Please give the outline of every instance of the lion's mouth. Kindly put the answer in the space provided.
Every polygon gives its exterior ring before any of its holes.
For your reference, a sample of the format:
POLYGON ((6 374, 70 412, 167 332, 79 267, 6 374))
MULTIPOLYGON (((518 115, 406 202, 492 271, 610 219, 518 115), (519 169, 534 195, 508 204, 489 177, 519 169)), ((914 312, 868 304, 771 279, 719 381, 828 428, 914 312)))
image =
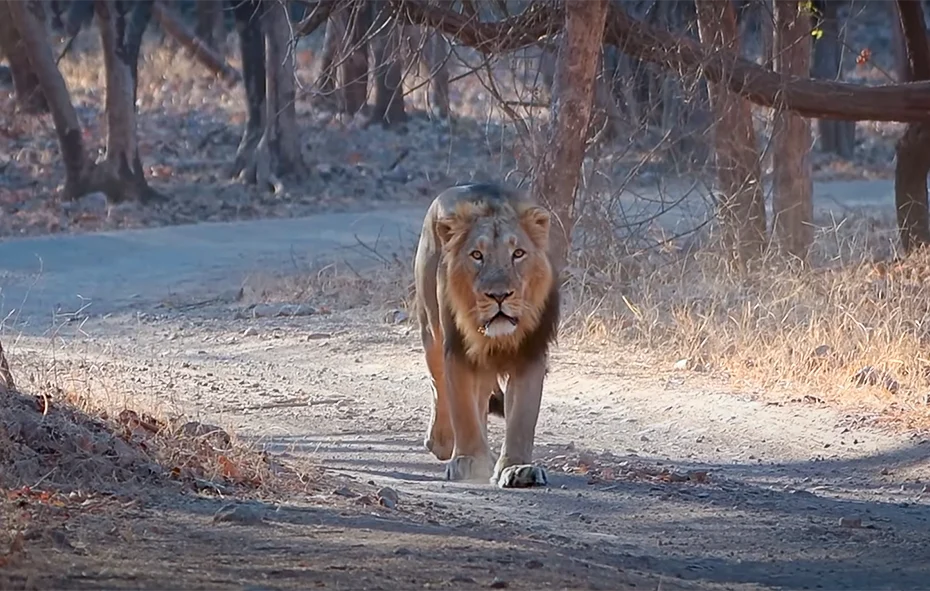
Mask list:
POLYGON ((502 311, 498 311, 495 315, 488 320, 483 326, 479 327, 479 332, 489 337, 502 336, 513 332, 518 323, 517 318, 508 315, 502 311))

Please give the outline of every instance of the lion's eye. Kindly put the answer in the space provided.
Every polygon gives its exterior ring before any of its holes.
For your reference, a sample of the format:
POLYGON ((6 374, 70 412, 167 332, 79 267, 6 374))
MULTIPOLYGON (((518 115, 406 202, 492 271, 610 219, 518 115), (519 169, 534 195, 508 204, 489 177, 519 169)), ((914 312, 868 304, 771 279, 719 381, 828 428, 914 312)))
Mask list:
POLYGON ((483 260, 483 256, 481 252, 477 250, 475 250, 470 253, 471 258, 472 258, 477 261, 481 261, 483 260))
POLYGON ((516 260, 523 258, 526 254, 525 250, 520 249, 516 249, 513 253, 512 257, 516 260))

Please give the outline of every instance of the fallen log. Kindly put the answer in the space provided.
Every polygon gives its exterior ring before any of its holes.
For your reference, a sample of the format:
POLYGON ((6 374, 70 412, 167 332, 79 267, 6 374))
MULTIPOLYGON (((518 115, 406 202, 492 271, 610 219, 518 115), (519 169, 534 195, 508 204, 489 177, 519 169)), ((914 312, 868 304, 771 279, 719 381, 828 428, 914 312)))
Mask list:
POLYGON ((236 69, 228 64, 225 59, 214 51, 202 40, 192 32, 160 1, 155 1, 153 8, 153 16, 166 33, 191 53, 194 58, 211 71, 221 77, 231 86, 240 82, 242 78, 241 73, 236 69))

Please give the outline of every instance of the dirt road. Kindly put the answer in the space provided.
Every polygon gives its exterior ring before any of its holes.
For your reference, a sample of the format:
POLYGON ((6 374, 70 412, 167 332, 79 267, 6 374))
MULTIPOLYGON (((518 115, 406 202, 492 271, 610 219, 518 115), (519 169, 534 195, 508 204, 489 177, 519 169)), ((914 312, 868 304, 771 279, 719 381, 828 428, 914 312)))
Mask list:
MULTIPOLYGON (((290 251, 319 246, 318 235, 332 242, 323 250, 354 244, 354 227, 369 241, 415 229, 420 219, 410 211, 361 216, 210 226, 0 243, 5 309, 20 307, 14 353, 19 360, 47 354, 49 305, 76 306, 75 292, 93 299, 83 323, 58 323, 58 332, 69 336, 55 356, 83 361, 114 384, 177 403, 205 420, 234 425, 241 436, 256 438, 274 452, 308 455, 346 479, 348 489, 332 493, 344 507, 316 506, 313 498, 259 507, 266 517, 261 524, 227 525, 210 521, 219 501, 158 502, 143 509, 146 517, 159 523, 111 544, 92 539, 82 554, 68 557, 71 571, 57 580, 75 588, 154 588, 168 580, 186 588, 263 589, 324 587, 333 588, 832 589, 930 589, 930 467, 927 441, 874 431, 861 420, 804 401, 806 392, 782 401, 732 389, 702 374, 674 372, 634 353, 564 341, 554 354, 538 430, 537 456, 551 471, 550 489, 511 491, 441 481, 442 465, 420 447, 430 399, 425 367, 414 327, 369 310, 284 318, 247 318, 239 303, 218 297, 239 285, 249 271, 287 264, 290 251), (354 486, 392 487, 399 494, 396 509, 363 508, 354 486), (37 281, 24 254, 40 252, 46 268, 37 281)), ((491 438, 499 444, 502 424, 494 421, 491 438)))

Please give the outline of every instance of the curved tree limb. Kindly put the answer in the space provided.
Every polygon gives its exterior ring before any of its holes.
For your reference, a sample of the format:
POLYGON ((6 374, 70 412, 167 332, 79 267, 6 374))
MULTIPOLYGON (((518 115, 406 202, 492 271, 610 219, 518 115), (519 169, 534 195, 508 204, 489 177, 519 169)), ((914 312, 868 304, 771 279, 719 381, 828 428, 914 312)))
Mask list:
MULTIPOLYGON (((784 76, 747 60, 730 55, 727 51, 709 52, 697 42, 655 27, 629 16, 615 4, 610 4, 604 42, 614 45, 631 56, 675 70, 697 72, 712 82, 720 83, 757 105, 784 108, 808 117, 826 119, 888 121, 930 121, 930 82, 866 86, 827 80, 813 80, 806 77, 784 76)), ((494 22, 484 22, 422 0, 392 0, 395 10, 413 24, 434 28, 483 53, 494 53, 517 50, 537 43, 546 36, 558 32, 564 20, 560 6, 554 3, 535 3, 519 15, 494 22)))

